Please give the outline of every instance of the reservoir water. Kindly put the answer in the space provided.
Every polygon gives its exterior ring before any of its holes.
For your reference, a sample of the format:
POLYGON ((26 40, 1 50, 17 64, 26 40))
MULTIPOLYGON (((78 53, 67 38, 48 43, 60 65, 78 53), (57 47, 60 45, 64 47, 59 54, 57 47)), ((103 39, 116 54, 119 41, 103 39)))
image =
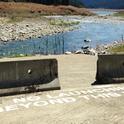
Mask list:
MULTIPOLYGON (((96 47, 96 45, 105 44, 112 43, 110 42, 116 41, 120 41, 122 36, 124 35, 124 21, 118 21, 120 20, 115 21, 106 19, 102 20, 103 19, 97 19, 94 17, 64 17, 66 18, 70 18, 74 20, 80 20, 80 24, 78 25, 78 29, 73 30, 73 31, 57 34, 49 36, 44 36, 40 38, 34 38, 23 41, 13 41, 5 44, 3 43, 0 44, 0 56, 9 56, 23 54, 61 54, 65 52, 66 51, 75 51, 79 49, 86 44, 83 41, 86 39, 90 39, 92 40, 91 45, 92 47, 96 47)), ((96 13, 100 15, 100 17, 102 13, 103 16, 113 14, 112 12, 102 11, 93 11, 96 13)))

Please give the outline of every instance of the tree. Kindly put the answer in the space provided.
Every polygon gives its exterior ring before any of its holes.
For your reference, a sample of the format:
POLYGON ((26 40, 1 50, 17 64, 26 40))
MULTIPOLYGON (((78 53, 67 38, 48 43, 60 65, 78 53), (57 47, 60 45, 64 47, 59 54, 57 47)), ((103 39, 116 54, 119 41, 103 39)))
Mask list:
POLYGON ((69 0, 62 0, 62 4, 65 5, 69 5, 69 0))

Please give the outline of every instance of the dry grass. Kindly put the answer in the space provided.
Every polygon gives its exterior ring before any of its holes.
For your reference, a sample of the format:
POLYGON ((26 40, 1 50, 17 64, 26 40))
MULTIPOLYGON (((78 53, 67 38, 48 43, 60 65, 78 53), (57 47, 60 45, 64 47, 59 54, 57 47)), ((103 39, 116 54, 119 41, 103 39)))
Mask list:
POLYGON ((124 19, 124 10, 122 11, 120 11, 114 14, 114 16, 123 17, 124 19))
POLYGON ((28 15, 30 16, 34 14, 37 15, 83 15, 87 16, 92 15, 92 13, 86 9, 84 8, 79 8, 71 6, 55 6, 49 5, 51 6, 46 5, 31 3, 23 3, 7 2, 0 2, 0 15, 3 16, 7 16, 7 15, 16 13, 19 16, 24 16, 28 15))
POLYGON ((124 44, 120 44, 113 47, 110 47, 108 51, 111 53, 124 53, 124 44))

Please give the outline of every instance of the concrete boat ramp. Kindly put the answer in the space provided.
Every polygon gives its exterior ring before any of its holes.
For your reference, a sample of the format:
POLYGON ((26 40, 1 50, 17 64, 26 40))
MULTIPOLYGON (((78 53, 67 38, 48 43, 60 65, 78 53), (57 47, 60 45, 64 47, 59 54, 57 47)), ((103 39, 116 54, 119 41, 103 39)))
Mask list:
MULTIPOLYGON (((59 55, 57 56, 38 56, 32 57, 36 59, 45 58, 55 58, 58 60, 59 78, 60 83, 61 87, 61 90, 49 91, 33 93, 28 94, 16 95, 12 96, 0 97, 0 124, 124 124, 124 112, 123 108, 124 104, 124 84, 97 85, 93 86, 91 85, 95 80, 96 70, 97 56, 81 55, 59 55)), ((6 58, 0 61, 8 61, 20 59, 25 61, 25 57, 23 58, 6 58)))

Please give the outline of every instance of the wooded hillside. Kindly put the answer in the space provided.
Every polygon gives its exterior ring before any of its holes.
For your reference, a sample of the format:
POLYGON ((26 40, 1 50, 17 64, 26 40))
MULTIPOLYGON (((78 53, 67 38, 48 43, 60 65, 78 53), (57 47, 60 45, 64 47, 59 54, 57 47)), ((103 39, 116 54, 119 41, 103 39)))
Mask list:
POLYGON ((83 5, 81 1, 82 0, 0 0, 2 2, 27 2, 40 3, 50 5, 54 4, 52 5, 71 5, 78 6, 82 7, 83 5))

